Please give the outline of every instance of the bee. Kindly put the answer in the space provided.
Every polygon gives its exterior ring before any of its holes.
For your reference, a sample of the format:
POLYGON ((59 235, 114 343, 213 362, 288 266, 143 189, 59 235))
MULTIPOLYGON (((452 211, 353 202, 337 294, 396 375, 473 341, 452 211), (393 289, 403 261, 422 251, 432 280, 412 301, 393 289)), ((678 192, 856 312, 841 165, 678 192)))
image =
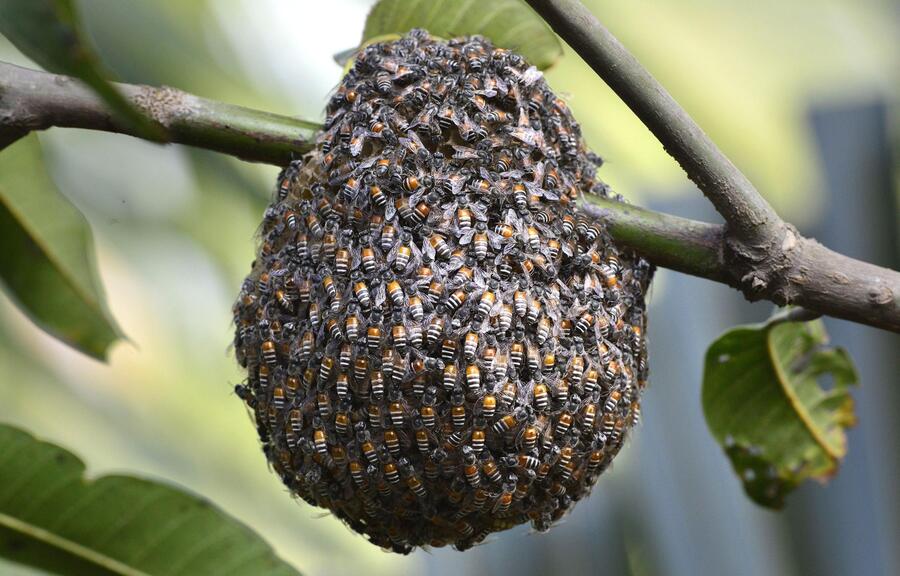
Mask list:
POLYGON ((383 467, 383 473, 385 478, 392 484, 397 484, 400 480, 399 471, 396 464, 392 462, 386 462, 383 467))
POLYGON ((479 342, 479 337, 478 332, 469 330, 464 337, 464 345, 463 354, 466 361, 471 363, 475 361, 479 342))
POLYGON ((541 412, 546 411, 549 407, 549 392, 547 386, 542 383, 535 383, 533 391, 533 398, 535 409, 541 412))
POLYGON ((267 364, 273 365, 277 362, 277 358, 276 347, 275 342, 271 340, 266 340, 261 345, 261 353, 264 360, 267 364))
POLYGON ((531 452, 536 448, 540 433, 537 426, 532 422, 522 427, 517 437, 516 442, 517 447, 526 452, 531 452))
POLYGON ((407 310, 409 314, 415 322, 421 322, 424 316, 424 310, 421 298, 416 295, 411 295, 407 301, 407 310))
POLYGON ((423 423, 428 429, 434 428, 436 424, 436 412, 434 407, 437 401, 436 390, 434 387, 429 387, 423 396, 419 413, 423 423))
POLYGON ((371 396, 374 401, 379 402, 383 399, 385 389, 384 380, 384 373, 380 370, 374 370, 371 375, 370 384, 370 390, 371 396))
POLYGON ((499 310, 497 319, 498 323, 498 328, 500 332, 507 332, 511 327, 513 319, 514 310, 513 305, 507 303, 503 303, 499 310))
POLYGON ((444 329, 444 317, 437 315, 431 319, 426 332, 426 342, 428 346, 432 346, 436 343, 443 333, 444 329))
POLYGON ((344 324, 345 340, 348 342, 354 342, 358 339, 359 331, 359 319, 352 309, 351 309, 345 320, 344 324))
POLYGON ((443 372, 442 383, 444 389, 450 392, 456 388, 458 377, 458 371, 457 366, 453 363, 447 363, 444 368, 443 372))
POLYGON ((394 245, 397 237, 397 232, 395 227, 389 224, 385 224, 381 230, 380 239, 380 247, 383 252, 388 253, 394 245))
POLYGON ((335 386, 335 391, 339 398, 344 399, 349 398, 349 375, 345 372, 340 372, 337 376, 335 386))
POLYGON ((375 78, 375 87, 378 92, 382 94, 388 94, 391 90, 393 86, 392 80, 390 75, 384 72, 378 73, 375 78))
POLYGON ((542 304, 540 300, 535 298, 528 301, 527 306, 525 317, 526 322, 530 324, 535 324, 540 316, 542 311, 542 304))
POLYGON ((370 354, 377 354, 381 347, 382 337, 382 332, 379 326, 369 326, 367 329, 366 339, 368 348, 370 354))
MULTIPOLYGON (((426 265, 421 265, 416 271, 416 278, 417 282, 421 285, 425 284, 431 281, 433 277, 433 271, 430 267, 426 265)), ((442 285, 438 283, 441 288, 442 291, 442 285)))
POLYGON ((497 515, 503 515, 508 511, 513 499, 513 493, 515 489, 515 482, 508 482, 503 484, 502 492, 496 500, 492 509, 492 512, 497 515))
POLYGON ((489 420, 493 419, 496 412, 497 404, 497 398, 493 393, 488 393, 483 396, 481 403, 481 408, 483 417, 489 420))
POLYGON ((511 380, 505 383, 501 388, 500 403, 504 408, 512 404, 516 399, 518 392, 517 385, 511 380))
POLYGON ((635 426, 640 423, 641 415, 641 409, 639 400, 635 400, 631 405, 631 410, 630 414, 631 418, 631 425, 635 426))
POLYGON ((484 448, 486 437, 483 420, 479 418, 480 419, 476 419, 475 428, 472 432, 470 438, 470 445, 475 454, 480 455, 484 448))
POLYGON ((405 415, 405 411, 398 398, 394 398, 389 407, 389 414, 392 423, 395 427, 402 428, 404 424, 405 415))
POLYGON ((599 471, 605 457, 605 453, 603 449, 598 447, 595 447, 588 456, 586 470, 589 475, 597 474, 599 471))
POLYGON ((321 418, 317 417, 313 421, 313 439, 315 451, 321 455, 327 454, 327 435, 321 418))
POLYGON ((481 387, 481 374, 477 365, 473 364, 469 364, 466 368, 465 377, 467 389, 469 393, 477 393, 481 387))
POLYGON ((389 453, 395 456, 398 456, 400 452, 400 441, 397 432, 393 429, 385 429, 383 433, 384 441, 389 453))
POLYGON ((417 448, 422 455, 426 455, 430 453, 431 449, 431 437, 421 417, 416 417, 413 421, 413 426, 415 430, 415 439, 417 448))
POLYGON ((402 312, 398 311, 394 314, 394 324, 391 329, 391 335, 393 344, 397 351, 401 356, 405 356, 408 343, 407 331, 402 319, 402 312))
POLYGON ((622 397, 622 392, 618 389, 613 389, 609 394, 604 404, 603 408, 604 412, 610 413, 615 411, 622 397))
POLYGON ((485 122, 492 124, 501 124, 511 122, 512 118, 511 115, 499 108, 494 108, 483 114, 482 117, 485 122))
POLYGON ((459 309, 466 300, 469 294, 463 289, 458 289, 449 296, 445 305, 447 312, 452 315, 459 309))
POLYGON ((500 469, 494 459, 488 456, 482 461, 482 470, 485 477, 488 481, 495 484, 500 482, 502 478, 501 477, 500 469))
POLYGON ((362 308, 368 310, 371 305, 371 296, 368 287, 364 281, 358 279, 353 285, 353 289, 354 295, 362 308))
POLYGON ((464 403, 464 397, 461 391, 457 391, 451 397, 451 419, 452 423, 455 428, 461 428, 465 426, 466 416, 466 411, 464 403))
POLYGON ((451 250, 444 237, 440 234, 432 233, 427 239, 423 251, 433 259, 435 255, 444 260, 448 259, 451 255, 451 250))
POLYGON ((481 481, 481 477, 479 467, 477 464, 477 458, 472 449, 468 446, 464 446, 462 449, 463 465, 463 470, 467 483, 473 488, 478 487, 481 481))
POLYGON ((493 425, 492 429, 495 434, 500 435, 504 434, 517 426, 519 421, 517 415, 513 414, 508 414, 501 418, 493 425))
POLYGON ((379 405, 370 403, 367 408, 366 412, 369 423, 371 427, 375 428, 379 428, 382 426, 381 409, 379 405))

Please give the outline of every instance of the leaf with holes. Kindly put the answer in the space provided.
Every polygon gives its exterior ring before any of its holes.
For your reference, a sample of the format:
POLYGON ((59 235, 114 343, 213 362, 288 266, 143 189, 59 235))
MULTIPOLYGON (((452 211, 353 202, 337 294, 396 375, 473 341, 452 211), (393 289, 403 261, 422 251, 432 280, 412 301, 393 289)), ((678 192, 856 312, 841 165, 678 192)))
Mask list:
POLYGON ((821 320, 806 323, 777 320, 765 324, 737 327, 720 336, 707 350, 702 395, 703 407, 707 422, 715 438, 724 448, 751 499, 763 506, 777 508, 782 506, 786 495, 800 483, 810 478, 824 481, 836 473, 840 462, 847 450, 845 429, 855 424, 855 415, 849 387, 857 383, 857 375, 851 359, 843 349, 826 347, 827 335, 821 320), (829 377, 832 385, 825 387, 819 382, 829 377))
POLYGON ((83 215, 57 190, 44 169, 38 137, 31 134, 0 153, 0 281, 13 300, 44 330, 70 345, 98 359, 105 359, 109 344, 123 336, 106 306, 104 293, 96 268, 91 230, 83 215))
POLYGON ((162 576, 173 575, 298 575, 297 571, 278 557, 268 544, 246 526, 224 513, 207 500, 165 484, 128 476, 106 476, 90 480, 85 478, 85 466, 76 456, 62 448, 36 439, 26 432, 10 426, 0 425, 0 558, 60 575, 105 574, 162 576))
POLYGON ((139 111, 107 80, 105 71, 81 30, 79 19, 71 0, 0 0, 0 33, 7 37, 23 54, 48 71, 75 76, 92 88, 121 119, 137 130, 145 139, 162 140, 164 136, 163 129, 149 120, 139 111))
POLYGON ((562 46, 555 34, 533 9, 521 0, 493 0, 489 2, 481 0, 381 0, 372 9, 367 17, 362 43, 377 37, 392 34, 403 34, 414 28, 423 28, 433 35, 445 38, 473 35, 481 35, 491 40, 495 46, 511 49, 525 56, 530 63, 541 69, 546 69, 555 63, 562 55, 562 46))

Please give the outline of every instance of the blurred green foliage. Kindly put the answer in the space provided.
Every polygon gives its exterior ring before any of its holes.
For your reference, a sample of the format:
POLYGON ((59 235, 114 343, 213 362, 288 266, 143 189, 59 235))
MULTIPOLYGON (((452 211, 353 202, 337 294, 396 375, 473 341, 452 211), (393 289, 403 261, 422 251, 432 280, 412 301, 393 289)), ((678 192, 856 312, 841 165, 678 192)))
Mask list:
MULTIPOLYGON (((100 268, 113 313, 133 342, 114 346, 108 367, 88 359, 41 333, 4 298, 0 305, 0 420, 23 425, 42 437, 74 447, 91 466, 89 474, 125 470, 173 480, 203 494, 257 530, 286 559, 308 574, 344 574, 365 565, 368 575, 417 573, 417 562, 379 552, 333 519, 319 518, 318 510, 293 502, 266 466, 248 416, 231 390, 242 378, 228 348, 231 337, 231 302, 254 254, 254 234, 278 170, 204 152, 158 146, 121 136, 70 130, 41 135, 50 172, 64 194, 85 213, 96 235, 100 268)), ((804 123, 809 99, 897 97, 900 31, 891 1, 798 0, 788 3, 775 1, 641 0, 613 4, 594 0, 585 2, 663 84, 787 218, 802 226, 816 223, 820 212, 819 174, 804 123)), ((86 27, 104 63, 126 82, 171 85, 206 97, 313 119, 321 117, 328 90, 337 83, 340 71, 330 55, 357 43, 370 2, 349 0, 316 3, 264 0, 84 0, 78 3, 86 27)), ((563 59, 546 73, 553 88, 567 96, 590 145, 608 161, 600 173, 617 190, 640 202, 655 194, 696 193, 653 137, 567 47, 563 59)), ((32 65, 0 37, 0 60, 32 65)), ((613 479, 627 470, 622 465, 612 472, 613 479)))

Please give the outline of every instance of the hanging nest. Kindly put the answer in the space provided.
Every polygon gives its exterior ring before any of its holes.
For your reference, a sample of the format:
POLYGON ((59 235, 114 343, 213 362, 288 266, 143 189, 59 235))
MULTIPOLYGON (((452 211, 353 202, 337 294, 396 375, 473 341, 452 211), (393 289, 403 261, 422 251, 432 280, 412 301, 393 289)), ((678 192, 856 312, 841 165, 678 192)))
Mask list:
POLYGON ((377 545, 405 554, 418 546, 469 547, 495 532, 527 522, 544 531, 587 494, 617 453, 640 414, 639 397, 647 378, 645 295, 653 272, 648 262, 616 247, 602 224, 579 214, 574 203, 582 193, 609 196, 608 188, 594 176, 601 160, 585 150, 578 126, 565 103, 550 90, 541 74, 520 56, 477 37, 440 41, 417 29, 397 41, 374 44, 362 51, 333 96, 315 149, 280 174, 276 197, 264 215, 259 252, 234 308, 236 354, 248 377, 236 391, 252 410, 266 456, 289 489, 305 501, 326 508, 377 545))

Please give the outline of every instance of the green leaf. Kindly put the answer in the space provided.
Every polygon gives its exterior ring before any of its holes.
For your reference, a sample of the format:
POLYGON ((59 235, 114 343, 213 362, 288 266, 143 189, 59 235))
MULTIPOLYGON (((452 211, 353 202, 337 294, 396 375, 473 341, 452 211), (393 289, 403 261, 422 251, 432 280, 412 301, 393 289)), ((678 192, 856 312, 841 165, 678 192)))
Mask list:
POLYGON ((805 322, 786 321, 783 315, 764 324, 737 327, 721 335, 707 350, 702 395, 703 409, 712 434, 724 448, 751 499, 763 506, 778 508, 783 505, 785 496, 799 484, 808 479, 826 480, 835 474, 847 448, 845 429, 855 424, 853 401, 849 393, 849 386, 857 384, 857 375, 851 359, 843 349, 826 347, 827 335, 821 320, 805 322), (829 374, 832 381, 830 387, 823 387, 819 381, 829 374))
POLYGON ((36 439, 25 431, 0 424, 0 529, 0 557, 59 575, 86 575, 105 574, 162 576, 167 575, 295 575, 299 573, 278 557, 267 543, 246 526, 217 508, 207 500, 171 486, 138 478, 118 475, 87 480, 83 462, 65 449, 36 439))
POLYGON ((106 306, 104 293, 97 273, 91 230, 83 215, 65 198, 60 194, 44 169, 37 136, 33 134, 24 138, 0 153, 0 281, 16 303, 44 330, 70 345, 98 359, 105 359, 108 346, 122 335, 106 306))
POLYGON ((93 89, 122 120, 139 131, 140 135, 147 139, 161 140, 165 137, 162 127, 152 122, 133 106, 106 78, 107 74, 82 31, 77 13, 71 0, 0 0, 0 33, 5 36, 26 56, 48 71, 77 77, 93 89))
POLYGON ((433 35, 446 38, 473 35, 481 35, 491 40, 496 46, 511 49, 525 56, 530 63, 543 70, 553 65, 562 56, 562 45, 552 30, 537 13, 521 0, 380 0, 371 10, 366 21, 362 42, 388 34, 403 34, 414 28, 423 28, 433 35))

